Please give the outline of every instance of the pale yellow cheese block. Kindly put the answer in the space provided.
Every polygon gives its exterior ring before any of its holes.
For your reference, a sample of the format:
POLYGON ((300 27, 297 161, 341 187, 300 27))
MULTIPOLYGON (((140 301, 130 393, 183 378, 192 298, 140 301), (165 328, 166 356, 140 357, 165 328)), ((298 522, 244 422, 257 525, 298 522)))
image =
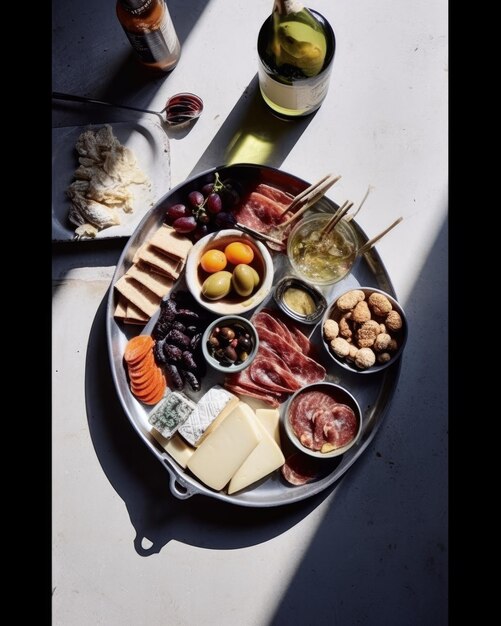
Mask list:
POLYGON ((266 429, 276 442, 280 447, 281 445, 279 425, 279 409, 266 409, 260 408, 255 410, 256 416, 261 423, 266 429))
POLYGON ((141 263, 137 264, 134 264, 127 270, 126 275, 136 280, 161 298, 169 293, 174 283, 173 279, 165 275, 152 271, 149 267, 141 263))
POLYGON ((231 479, 228 488, 228 494, 232 494, 258 481, 277 469, 285 463, 285 458, 279 446, 270 434, 267 429, 255 415, 251 408, 247 406, 250 419, 254 419, 260 430, 262 438, 260 442, 249 455, 238 469, 231 479))
POLYGON ((193 244, 188 238, 176 232, 173 227, 166 224, 163 224, 155 233, 149 241, 151 245, 172 257, 183 260, 186 258, 193 244))
POLYGON ((139 308, 143 312, 150 317, 154 314, 159 305, 161 298, 139 283, 127 275, 123 275, 115 284, 117 291, 133 304, 139 308))
POLYGON ((154 427, 150 432, 165 450, 182 468, 186 468, 188 462, 195 451, 193 447, 189 445, 176 433, 170 439, 164 438, 154 427))
POLYGON ((245 460, 262 439, 262 432, 255 417, 242 408, 240 401, 237 405, 221 424, 209 435, 205 439, 188 461, 187 466, 196 477, 209 487, 218 491, 224 488, 245 460))

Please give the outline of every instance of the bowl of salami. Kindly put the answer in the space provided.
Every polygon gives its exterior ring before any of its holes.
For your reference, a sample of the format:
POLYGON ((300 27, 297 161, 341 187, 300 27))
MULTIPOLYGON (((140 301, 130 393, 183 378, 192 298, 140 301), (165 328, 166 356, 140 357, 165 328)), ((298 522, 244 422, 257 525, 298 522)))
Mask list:
POLYGON ((353 395, 343 387, 334 383, 321 382, 305 386, 292 395, 288 403, 285 414, 284 425, 287 436, 294 446, 304 453, 317 458, 328 459, 341 455, 351 448, 359 439, 362 429, 362 414, 359 404, 353 395))

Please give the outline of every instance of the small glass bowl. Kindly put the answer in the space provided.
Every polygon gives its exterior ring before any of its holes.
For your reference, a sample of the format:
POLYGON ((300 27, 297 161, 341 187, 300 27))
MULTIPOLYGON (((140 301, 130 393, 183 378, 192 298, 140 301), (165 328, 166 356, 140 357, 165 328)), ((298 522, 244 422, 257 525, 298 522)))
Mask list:
POLYGON ((259 337, 253 324, 247 319, 241 316, 233 315, 228 315, 220 317, 212 322, 207 328, 203 335, 201 344, 203 356, 209 365, 218 371, 227 374, 239 372, 248 367, 252 362, 256 356, 259 348, 259 337), (245 329, 251 337, 253 347, 246 360, 238 364, 230 364, 226 365, 221 362, 210 354, 208 346, 208 341, 213 331, 217 327, 231 326, 237 324, 245 329))
POLYGON ((288 259, 295 273, 305 280, 318 285, 328 285, 336 283, 342 279, 351 271, 357 256, 358 240, 356 232, 351 224, 344 219, 340 220, 333 231, 322 242, 320 231, 332 217, 332 213, 317 213, 300 221, 293 229, 288 237, 287 250, 288 259))

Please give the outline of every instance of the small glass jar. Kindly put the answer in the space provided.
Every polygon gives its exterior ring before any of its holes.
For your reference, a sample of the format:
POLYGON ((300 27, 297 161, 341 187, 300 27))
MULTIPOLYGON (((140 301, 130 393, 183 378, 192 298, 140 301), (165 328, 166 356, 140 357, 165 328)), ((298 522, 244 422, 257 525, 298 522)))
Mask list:
POLYGON ((353 226, 342 218, 336 226, 328 235, 321 236, 322 229, 332 217, 332 213, 316 213, 300 221, 291 232, 288 238, 287 253, 289 261, 296 274, 306 280, 318 285, 327 285, 336 283, 350 273, 357 256, 358 238, 353 226))

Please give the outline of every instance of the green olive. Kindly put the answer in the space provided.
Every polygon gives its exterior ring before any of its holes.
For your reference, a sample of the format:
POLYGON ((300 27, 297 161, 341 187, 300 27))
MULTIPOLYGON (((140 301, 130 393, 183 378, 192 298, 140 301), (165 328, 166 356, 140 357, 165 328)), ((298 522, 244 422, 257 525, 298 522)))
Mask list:
POLYGON ((258 286, 260 282, 260 278, 258 273, 253 267, 249 266, 249 270, 250 269, 253 276, 254 282, 254 287, 256 287, 258 286))
POLYGON ((204 281, 201 292, 203 296, 210 300, 217 300, 222 298, 230 292, 232 284, 232 276, 231 272, 225 271, 219 271, 212 274, 204 281))
POLYGON ((259 283, 259 277, 256 271, 248 265, 244 264, 238 264, 233 271, 232 281, 233 287, 238 294, 242 296, 249 296, 253 291, 256 285, 255 274, 259 283))

